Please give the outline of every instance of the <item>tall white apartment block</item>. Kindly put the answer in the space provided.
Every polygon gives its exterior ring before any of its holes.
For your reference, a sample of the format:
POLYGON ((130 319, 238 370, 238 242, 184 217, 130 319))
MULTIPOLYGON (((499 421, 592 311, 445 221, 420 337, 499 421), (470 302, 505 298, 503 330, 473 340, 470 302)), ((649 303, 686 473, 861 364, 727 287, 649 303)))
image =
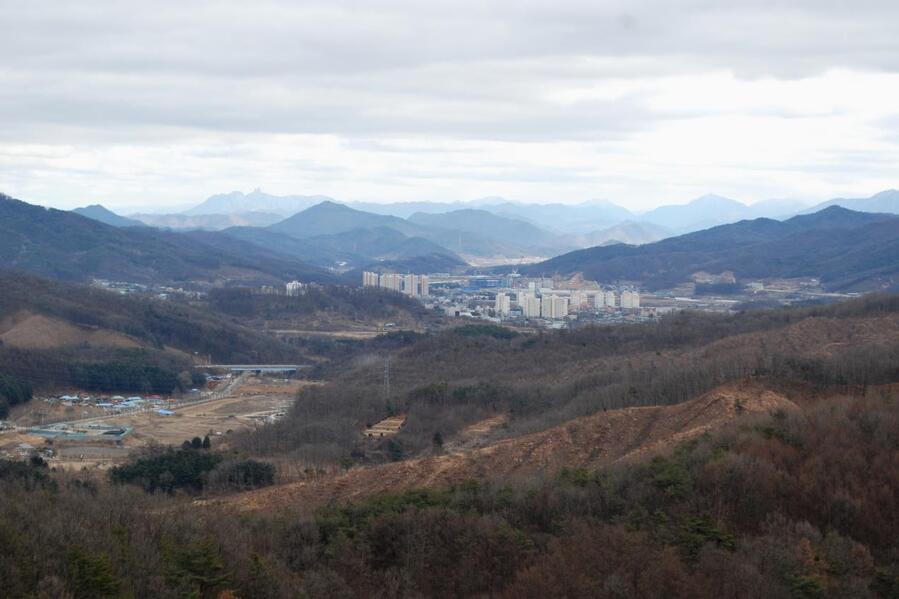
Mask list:
POLYGON ((536 318, 540 317, 540 300, 532 293, 518 293, 518 305, 521 307, 523 316, 527 318, 536 318))
POLYGON ((285 286, 285 292, 287 296, 299 296, 303 294, 305 289, 305 284, 301 282, 297 281, 290 281, 285 286))
POLYGON ((638 309, 640 306, 640 297, 638 292, 626 290, 621 293, 620 307, 623 309, 638 309))
POLYGON ((586 292, 577 290, 571 292, 570 297, 570 307, 575 310, 580 310, 589 306, 589 300, 586 292))
POLYGON ((407 295, 417 295, 416 282, 416 276, 411 274, 403 276, 402 288, 402 292, 407 295))
POLYGON ((561 296, 552 296, 552 307, 551 318, 556 319, 563 319, 568 315, 569 307, 569 299, 561 296))
POLYGON ((540 314, 543 319, 564 319, 568 314, 569 301, 568 298, 556 295, 545 295, 541 297, 540 310, 540 314))
POLYGON ((363 286, 372 287, 378 287, 404 293, 411 296, 416 296, 425 297, 429 295, 429 279, 427 275, 415 275, 411 274, 403 275, 391 273, 380 274, 367 271, 363 273, 363 286))
POLYGON ((380 275, 380 287, 398 292, 402 292, 403 288, 403 276, 398 274, 388 273, 380 275))
POLYGON ((494 311, 499 316, 507 316, 511 311, 511 297, 504 293, 497 293, 495 299, 494 311))
POLYGON ((552 319, 552 304, 553 296, 546 294, 540 298, 540 316, 545 319, 552 319))
POLYGON ((379 276, 378 273, 365 271, 367 272, 363 272, 363 286, 374 287, 380 286, 379 276))
POLYGON ((617 304, 615 292, 610 290, 602 292, 603 300, 603 306, 605 307, 616 308, 617 304))

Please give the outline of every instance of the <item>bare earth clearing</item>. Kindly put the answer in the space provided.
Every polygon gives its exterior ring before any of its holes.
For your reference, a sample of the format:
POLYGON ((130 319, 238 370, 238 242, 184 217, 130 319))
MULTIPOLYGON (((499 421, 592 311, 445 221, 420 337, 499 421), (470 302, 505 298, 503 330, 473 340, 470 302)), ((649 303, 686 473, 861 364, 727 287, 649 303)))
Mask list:
MULTIPOLYGON (((270 510, 282 507, 310 508, 336 501, 346 501, 376 493, 393 492, 419 487, 440 487, 484 477, 512 479, 543 474, 552 476, 562 468, 594 467, 661 451, 746 415, 765 414, 778 410, 795 410, 800 408, 784 396, 752 384, 724 386, 693 400, 677 405, 613 410, 574 420, 541 432, 503 441, 468 451, 451 451, 447 454, 404 461, 375 467, 357 468, 330 478, 279 485, 235 496, 226 500, 242 510, 270 510)), ((498 416, 478 424, 485 432, 502 423, 502 416, 498 416)), ((477 431, 468 431, 470 443, 477 431)))
MULTIPOLYGON (((153 443, 176 446, 196 436, 202 437, 208 434, 214 439, 226 438, 229 431, 261 426, 289 408, 300 388, 311 383, 295 380, 272 381, 251 378, 231 395, 223 398, 175 408, 173 415, 161 415, 153 411, 111 416, 98 422, 132 427, 133 431, 119 446, 112 442, 88 442, 55 440, 53 446, 58 456, 51 461, 51 465, 67 469, 106 468, 127 459, 129 451, 153 443)), ((21 432, 0 435, 0 451, 12 452, 19 443, 28 443, 37 448, 45 447, 45 438, 21 432)))
POLYGON ((139 341, 121 333, 105 329, 77 326, 59 319, 22 311, 0 321, 0 341, 9 346, 28 348, 50 348, 79 345, 85 343, 98 346, 131 347, 138 347, 142 345, 139 341))

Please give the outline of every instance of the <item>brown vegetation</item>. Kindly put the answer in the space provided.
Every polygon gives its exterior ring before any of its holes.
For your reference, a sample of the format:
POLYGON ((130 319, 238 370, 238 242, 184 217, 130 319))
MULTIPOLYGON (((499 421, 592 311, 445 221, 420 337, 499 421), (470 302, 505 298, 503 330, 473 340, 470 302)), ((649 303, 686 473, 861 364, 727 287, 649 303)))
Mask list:
POLYGON ((593 468, 636 457, 668 450, 678 444, 721 426, 740 416, 797 410, 797 406, 784 396, 752 383, 719 388, 696 399, 676 405, 612 410, 573 420, 547 430, 502 441, 475 450, 402 461, 374 467, 355 468, 344 474, 268 488, 233 498, 233 502, 242 509, 267 511, 290 506, 315 506, 383 493, 419 488, 443 488, 472 479, 508 480, 540 476, 554 476, 564 468, 593 468))
POLYGON ((85 344, 118 347, 140 347, 142 344, 133 338, 118 332, 99 328, 74 325, 59 319, 22 311, 0 321, 0 342, 6 345, 25 348, 52 348, 85 344))

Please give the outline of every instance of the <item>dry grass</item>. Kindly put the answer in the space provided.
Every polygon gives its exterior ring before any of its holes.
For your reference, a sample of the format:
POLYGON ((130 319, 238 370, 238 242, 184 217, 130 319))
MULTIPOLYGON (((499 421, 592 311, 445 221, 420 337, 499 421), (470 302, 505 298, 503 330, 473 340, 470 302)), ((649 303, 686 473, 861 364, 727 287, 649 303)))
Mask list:
MULTIPOLYGON (((726 386, 679 405, 613 410, 574 420, 541 432, 502 441, 481 448, 372 467, 355 468, 345 473, 313 481, 286 484, 235 496, 229 500, 242 510, 272 510, 282 506, 317 506, 333 501, 345 501, 373 494, 422 487, 441 487, 477 478, 510 479, 544 474, 551 475, 562 468, 595 467, 666 450, 679 443, 747 415, 799 409, 792 401, 772 391, 750 384, 726 386)), ((482 421, 480 428, 487 428, 487 423, 482 421)))
POLYGON ((10 346, 33 349, 45 349, 84 344, 85 343, 96 346, 131 347, 142 347, 140 342, 124 334, 105 329, 82 327, 54 318, 26 312, 20 312, 0 323, 0 339, 5 344, 10 346))

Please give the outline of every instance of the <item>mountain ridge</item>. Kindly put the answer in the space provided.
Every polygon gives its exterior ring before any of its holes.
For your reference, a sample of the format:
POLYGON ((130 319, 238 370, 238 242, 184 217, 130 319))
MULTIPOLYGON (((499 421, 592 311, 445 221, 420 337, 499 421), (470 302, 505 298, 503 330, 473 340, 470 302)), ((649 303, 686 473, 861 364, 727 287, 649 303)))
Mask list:
POLYGON ((0 194, 0 258, 6 267, 20 269, 51 278, 80 281, 97 278, 135 282, 180 282, 192 280, 210 281, 225 279, 255 280, 273 282, 294 279, 324 282, 334 280, 331 274, 295 259, 216 233, 206 233, 207 237, 164 231, 150 227, 115 227, 72 212, 40 207, 0 194), (212 243, 224 238, 228 243, 213 247, 212 243))
POLYGON ((899 284, 899 216, 857 212, 834 206, 810 215, 802 215, 783 221, 764 218, 737 222, 679 236, 640 246, 620 245, 590 248, 569 253, 538 264, 524 266, 519 270, 524 274, 556 273, 566 275, 581 273, 587 278, 601 281, 628 280, 639 281, 652 290, 687 282, 692 273, 700 271, 715 272, 732 271, 740 278, 783 278, 818 276, 829 289, 851 289, 892 288, 899 284))
POLYGON ((70 212, 113 226, 120 227, 129 227, 136 226, 140 227, 147 226, 145 223, 137 219, 124 217, 110 210, 99 204, 94 204, 74 209, 70 212))

